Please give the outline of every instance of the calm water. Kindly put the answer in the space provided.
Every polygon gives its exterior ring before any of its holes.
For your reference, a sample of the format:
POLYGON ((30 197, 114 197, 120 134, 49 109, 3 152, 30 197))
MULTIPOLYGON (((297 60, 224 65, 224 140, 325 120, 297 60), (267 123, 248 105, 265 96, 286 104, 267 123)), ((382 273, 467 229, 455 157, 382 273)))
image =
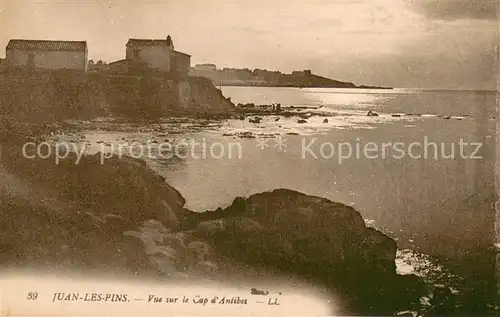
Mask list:
POLYGON ((280 147, 275 138, 267 142, 268 146, 259 149, 257 139, 236 139, 218 132, 197 133, 191 138, 226 144, 226 154, 221 158, 214 158, 209 155, 204 159, 189 158, 160 172, 187 198, 187 207, 199 211, 227 206, 237 196, 245 196, 277 188, 288 188, 352 205, 362 213, 365 218, 374 220, 377 225, 392 231, 394 237, 437 248, 441 243, 443 249, 453 253, 453 245, 491 243, 494 218, 488 200, 493 184, 493 157, 495 93, 482 91, 355 90, 248 87, 222 87, 223 94, 231 98, 234 103, 268 104, 275 102, 287 106, 293 105, 322 106, 321 110, 330 113, 327 124, 322 123, 323 117, 312 117, 304 124, 296 124, 297 118, 274 122, 274 117, 258 125, 236 120, 224 123, 224 131, 248 131, 280 134, 279 138, 285 141, 285 147, 280 147), (337 153, 331 157, 331 149, 337 150, 339 142, 348 142, 354 150, 359 144, 362 153, 339 161, 337 153), (380 149, 383 142, 402 142, 406 155, 396 157, 388 149, 384 158, 380 149), (425 141, 437 143, 438 160, 434 153, 434 147, 428 147, 427 160, 422 149, 418 153, 418 145, 411 158, 409 147, 413 141, 423 145, 425 141), (229 144, 237 142, 241 147, 241 157, 227 155, 229 144), (367 157, 362 150, 370 142, 375 142, 378 152, 367 157), (460 153, 459 142, 470 144, 480 142, 484 145, 473 157, 476 145, 464 145, 464 153, 460 153), (368 109, 380 113, 380 117, 366 117, 368 109), (302 149, 311 142, 313 155, 302 149), (285 135, 285 131, 294 131, 300 135, 285 135), (390 114, 414 114, 398 117, 390 114))
POLYGON ((223 87, 222 92, 236 103, 250 103, 261 104, 280 103, 284 106, 312 106, 320 115, 308 115, 309 109, 302 109, 299 113, 308 118, 305 123, 297 123, 299 117, 267 116, 258 124, 243 120, 229 120, 199 127, 193 130, 180 128, 174 123, 158 124, 154 129, 131 127, 125 129, 88 131, 87 140, 95 152, 103 144, 135 140, 144 145, 153 139, 158 142, 194 141, 201 143, 182 159, 166 160, 145 158, 148 164, 186 197, 187 208, 200 212, 227 206, 238 196, 246 196, 278 188, 288 188, 351 205, 361 212, 368 224, 382 230, 398 241, 399 249, 396 260, 398 272, 418 274, 431 284, 448 286, 460 295, 457 306, 471 312, 490 303, 494 291, 493 278, 495 261, 484 249, 493 245, 495 216, 492 204, 494 196, 494 178, 495 93, 481 91, 355 90, 241 87, 223 87), (368 110, 376 111, 380 116, 367 117, 368 110), (238 133, 246 133, 254 138, 239 138, 238 133), (181 134, 170 134, 172 128, 181 134), (471 143, 480 143, 480 150, 476 152, 477 145, 471 143), (369 144, 374 151, 365 151, 369 144), (398 141, 399 152, 394 146, 398 141))

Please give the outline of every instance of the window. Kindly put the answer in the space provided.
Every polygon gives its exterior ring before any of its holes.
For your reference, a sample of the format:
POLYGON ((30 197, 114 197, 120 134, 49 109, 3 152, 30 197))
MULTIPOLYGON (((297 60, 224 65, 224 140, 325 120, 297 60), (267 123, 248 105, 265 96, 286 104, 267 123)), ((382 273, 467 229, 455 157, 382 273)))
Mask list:
POLYGON ((135 49, 133 52, 133 59, 139 60, 140 58, 140 51, 139 49, 135 49))
POLYGON ((29 52, 31 53, 28 53, 27 61, 27 65, 28 69, 34 69, 35 67, 35 54, 33 52, 29 52))

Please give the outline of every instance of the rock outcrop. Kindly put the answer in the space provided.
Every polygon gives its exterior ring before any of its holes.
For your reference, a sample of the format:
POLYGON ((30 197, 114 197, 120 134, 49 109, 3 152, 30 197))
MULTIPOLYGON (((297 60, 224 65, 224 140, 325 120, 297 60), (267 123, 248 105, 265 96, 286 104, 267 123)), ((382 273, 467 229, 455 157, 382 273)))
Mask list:
POLYGON ((35 188, 40 188, 49 193, 57 194, 57 199, 70 205, 76 205, 80 208, 99 217, 109 214, 114 217, 121 217, 133 224, 138 224, 150 219, 155 219, 174 229, 179 229, 183 218, 183 207, 185 201, 178 191, 166 183, 164 178, 147 168, 144 161, 128 157, 120 159, 116 156, 106 160, 101 164, 100 153, 94 155, 84 156, 76 165, 77 155, 70 155, 55 165, 53 156, 46 159, 36 158, 32 159, 22 158, 14 159, 7 154, 4 158, 4 173, 15 176, 19 181, 30 185, 35 188))
POLYGON ((201 77, 171 78, 147 76, 142 77, 126 76, 109 76, 104 78, 95 77, 101 82, 99 86, 104 88, 105 101, 113 115, 123 116, 131 118, 153 118, 172 115, 228 114, 233 111, 234 106, 229 99, 225 98, 219 90, 214 87, 210 80, 201 77))
POLYGON ((284 272, 300 275, 326 285, 342 295, 354 312, 370 314, 377 313, 385 314, 394 312, 396 308, 405 308, 418 306, 418 298, 425 293, 425 285, 415 276, 400 276, 396 274, 395 260, 397 246, 394 240, 373 228, 366 227, 360 213, 350 207, 343 204, 285 189, 279 189, 273 191, 254 195, 246 199, 237 197, 229 208, 193 215, 198 237, 210 242, 220 256, 232 258, 251 265, 275 267, 284 272))
POLYGON ((391 238, 374 229, 366 227, 360 213, 349 206, 290 190, 282 189, 254 195, 248 198, 237 198, 229 208, 198 214, 185 209, 183 197, 141 161, 130 158, 109 158, 102 165, 98 155, 85 156, 75 165, 76 157, 68 157, 56 165, 52 159, 30 159, 23 157, 18 141, 2 146, 0 173, 0 220, 3 230, 0 236, 0 264, 6 266, 41 267, 45 269, 89 269, 137 274, 167 274, 218 271, 219 276, 225 273, 218 269, 226 267, 231 263, 240 263, 250 267, 272 268, 287 274, 296 275, 326 286, 343 297, 349 312, 367 314, 391 314, 400 309, 408 309, 415 305, 425 288, 416 276, 400 276, 396 274, 395 264, 396 244, 391 238))
POLYGON ((146 167, 143 161, 131 158, 112 158, 101 164, 99 155, 85 156, 76 164, 76 156, 72 154, 55 165, 53 157, 29 159, 23 156, 22 151, 23 137, 19 134, 2 131, 0 170, 0 221, 2 229, 0 236, 0 265, 30 267, 40 266, 46 269, 90 269, 130 273, 149 272, 155 268, 149 260, 139 239, 122 234, 128 230, 136 230, 145 220, 156 219, 174 230, 179 230, 183 221, 185 199, 161 177, 146 167))

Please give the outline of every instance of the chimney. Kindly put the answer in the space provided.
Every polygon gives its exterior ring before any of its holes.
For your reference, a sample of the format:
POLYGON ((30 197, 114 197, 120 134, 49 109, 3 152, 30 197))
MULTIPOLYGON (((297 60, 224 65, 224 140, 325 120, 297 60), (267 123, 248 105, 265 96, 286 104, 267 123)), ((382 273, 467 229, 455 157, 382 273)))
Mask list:
POLYGON ((168 35, 166 39, 167 41, 167 46, 168 46, 172 49, 174 49, 174 47, 172 39, 170 35, 168 35))

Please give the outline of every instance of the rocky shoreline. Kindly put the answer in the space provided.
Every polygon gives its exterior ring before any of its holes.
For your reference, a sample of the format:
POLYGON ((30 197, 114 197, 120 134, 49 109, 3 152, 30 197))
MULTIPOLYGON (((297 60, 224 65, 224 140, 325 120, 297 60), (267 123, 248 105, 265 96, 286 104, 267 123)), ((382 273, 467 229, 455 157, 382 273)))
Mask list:
POLYGON ((2 133, 2 148, 1 175, 6 180, 1 189, 1 221, 7 225, 1 236, 2 266, 9 267, 41 268, 48 270, 112 270, 121 274, 167 276, 224 274, 224 269, 235 264, 250 267, 268 267, 287 274, 294 274, 326 286, 342 296, 346 312, 357 314, 392 314, 397 311, 418 308, 420 298, 429 291, 419 277, 397 275, 395 267, 396 244, 393 239, 366 225, 358 212, 349 206, 285 189, 253 195, 247 198, 237 198, 229 208, 198 214, 184 208, 185 199, 160 176, 147 167, 143 161, 129 157, 111 158, 100 164, 98 155, 85 155, 79 164, 74 164, 75 156, 70 156, 57 166, 49 159, 26 159, 21 155, 20 144, 31 139, 25 131, 18 133, 11 129, 2 133))
MULTIPOLYGON (((74 138, 81 132, 82 124, 68 123, 34 125, 3 123, 1 174, 9 185, 1 187, 2 221, 9 225, 0 242, 3 253, 2 265, 9 267, 16 266, 56 271, 63 270, 112 270, 117 274, 160 277, 213 276, 220 278, 236 271, 264 268, 305 278, 342 296, 345 314, 390 314, 404 310, 420 311, 428 314, 457 312, 455 296, 447 286, 432 286, 413 274, 398 275, 395 268, 397 246, 393 239, 366 225, 358 212, 350 207, 324 199, 284 189, 238 198, 228 208, 196 213, 186 209, 183 196, 140 160, 125 156, 108 158, 105 164, 100 164, 99 154, 84 156, 80 164, 74 164, 75 157, 70 155, 57 166, 52 158, 31 160, 22 157, 20 147, 23 142, 45 140, 60 132, 74 138), (55 229, 57 234, 48 241, 43 237, 55 229)), ((170 118, 170 132, 199 131, 211 126, 219 130, 218 120, 170 118)), ((89 120, 83 127, 98 127, 113 130, 117 125, 135 132, 143 123, 112 121, 103 122, 89 120)))
MULTIPOLYGON (((296 105, 281 106, 281 104, 267 104, 257 105, 253 103, 249 103, 245 104, 240 103, 236 105, 235 114, 231 117, 240 119, 258 115, 277 115, 285 117, 298 117, 304 119, 310 118, 312 116, 318 116, 325 117, 339 115, 339 113, 328 111, 322 106, 294 106, 296 105)), ((406 117, 412 117, 431 116, 427 114, 417 113, 391 113, 390 116, 395 118, 406 117)), ((451 119, 461 120, 468 116, 466 115, 453 117, 448 115, 436 115, 434 116, 448 120, 451 119)), ((372 110, 363 113, 369 117, 379 117, 378 113, 372 110)))

